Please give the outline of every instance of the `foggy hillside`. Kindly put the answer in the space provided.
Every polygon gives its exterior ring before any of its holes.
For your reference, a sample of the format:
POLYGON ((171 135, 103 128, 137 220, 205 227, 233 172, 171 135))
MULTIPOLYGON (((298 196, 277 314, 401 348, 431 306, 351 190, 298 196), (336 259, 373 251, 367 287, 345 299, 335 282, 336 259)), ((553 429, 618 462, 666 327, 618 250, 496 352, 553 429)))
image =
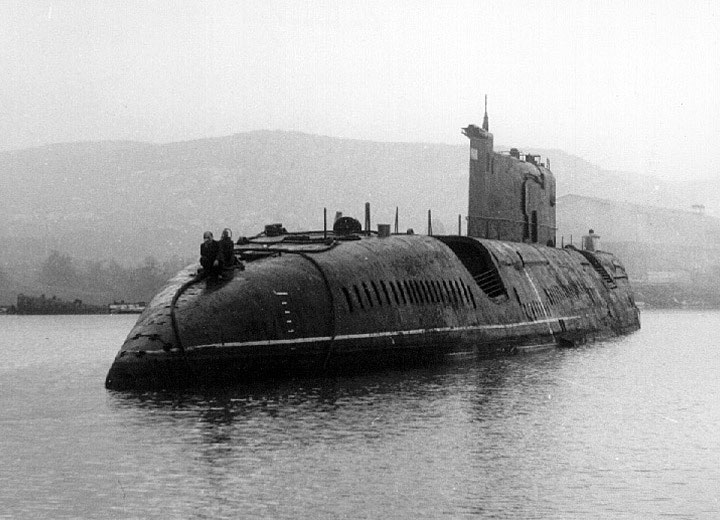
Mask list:
POLYGON ((252 235, 260 231, 265 223, 281 222, 291 229, 322 228, 324 206, 332 217, 337 210, 361 218, 365 201, 372 202, 373 221, 391 222, 396 206, 400 206, 401 227, 424 225, 427 208, 434 208, 439 218, 456 222, 458 213, 464 212, 466 185, 466 151, 456 146, 384 143, 336 139, 286 132, 253 132, 222 138, 158 145, 128 142, 64 144, 0 154, 0 174, 6 186, 0 195, 0 217, 3 221, 2 263, 25 260, 28 247, 59 250, 79 258, 113 258, 122 263, 138 262, 150 254, 160 259, 175 256, 194 256, 204 229, 219 231, 227 225, 238 234, 252 235))
MULTIPOLYGON (((324 206, 331 220, 336 210, 363 220, 364 202, 371 202, 373 223, 392 223, 396 206, 400 207, 400 227, 425 232, 428 208, 433 210, 435 233, 457 232, 457 214, 467 214, 467 145, 388 143, 331 138, 294 132, 258 131, 224 137, 166 144, 130 142, 91 142, 62 144, 0 153, 0 219, 0 266, 10 278, 16 272, 24 273, 27 281, 33 268, 55 249, 82 262, 113 260, 125 266, 142 264, 150 255, 159 261, 195 258, 205 228, 219 233, 223 227, 232 227, 236 236, 257 234, 266 223, 281 222, 289 229, 322 229, 324 206)), ((697 201, 718 212, 718 201, 701 198, 720 192, 720 187, 667 185, 655 179, 632 174, 605 171, 581 159, 556 150, 529 150, 549 157, 558 182, 558 196, 569 193, 648 204, 686 208, 697 201)))

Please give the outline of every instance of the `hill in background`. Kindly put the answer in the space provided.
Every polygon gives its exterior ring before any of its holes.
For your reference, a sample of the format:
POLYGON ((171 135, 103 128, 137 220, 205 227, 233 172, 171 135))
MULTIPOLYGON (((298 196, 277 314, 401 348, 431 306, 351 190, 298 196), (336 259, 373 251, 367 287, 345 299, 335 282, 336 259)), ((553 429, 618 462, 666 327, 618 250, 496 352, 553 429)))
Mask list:
MULTIPOLYGON (((323 228, 323 208, 327 207, 330 220, 337 210, 362 220, 365 202, 372 203, 372 223, 393 223, 395 208, 399 206, 401 230, 412 226, 418 233, 426 230, 427 210, 432 208, 435 233, 456 233, 458 214, 467 214, 468 145, 375 142, 332 138, 294 132, 258 131, 225 137, 166 144, 127 142, 71 143, 0 153, 0 297, 0 303, 12 303, 15 292, 43 289, 37 282, 41 264, 55 251, 72 258, 78 265, 113 262, 126 268, 157 263, 179 264, 196 259, 203 231, 231 227, 237 236, 258 234, 266 223, 280 222, 291 230, 323 228)), ((720 201, 707 199, 708 195, 720 193, 720 184, 670 185, 653 178, 603 170, 579 158, 557 150, 524 149, 551 158, 551 167, 558 180, 558 196, 570 193, 637 203, 688 209, 693 203, 705 204, 709 211, 720 213, 720 201)), ((92 288, 84 293, 92 301, 92 288)))

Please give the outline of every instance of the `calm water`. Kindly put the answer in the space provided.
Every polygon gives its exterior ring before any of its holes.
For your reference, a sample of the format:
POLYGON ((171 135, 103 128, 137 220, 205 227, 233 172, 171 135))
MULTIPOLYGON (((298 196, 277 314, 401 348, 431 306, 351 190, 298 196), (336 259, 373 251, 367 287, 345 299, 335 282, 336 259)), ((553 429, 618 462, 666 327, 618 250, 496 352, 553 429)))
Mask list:
POLYGON ((707 312, 644 312, 642 331, 620 339, 576 349, 442 367, 351 378, 287 383, 277 388, 231 389, 220 392, 182 395, 113 393, 103 389, 104 377, 117 349, 133 324, 134 316, 0 316, 0 518, 634 518, 720 518, 720 346, 715 338, 720 327, 720 312, 707 312))

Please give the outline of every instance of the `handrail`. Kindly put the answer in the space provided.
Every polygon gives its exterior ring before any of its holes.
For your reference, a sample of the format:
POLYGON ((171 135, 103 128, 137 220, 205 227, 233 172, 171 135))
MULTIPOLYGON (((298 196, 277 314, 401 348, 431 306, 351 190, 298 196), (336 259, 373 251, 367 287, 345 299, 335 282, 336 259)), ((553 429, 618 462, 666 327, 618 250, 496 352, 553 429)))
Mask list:
POLYGON ((263 247, 240 247, 237 251, 240 253, 247 251, 258 252, 276 252, 294 254, 299 254, 320 253, 328 251, 336 247, 340 243, 334 241, 324 248, 314 249, 293 249, 274 247, 271 243, 263 247))

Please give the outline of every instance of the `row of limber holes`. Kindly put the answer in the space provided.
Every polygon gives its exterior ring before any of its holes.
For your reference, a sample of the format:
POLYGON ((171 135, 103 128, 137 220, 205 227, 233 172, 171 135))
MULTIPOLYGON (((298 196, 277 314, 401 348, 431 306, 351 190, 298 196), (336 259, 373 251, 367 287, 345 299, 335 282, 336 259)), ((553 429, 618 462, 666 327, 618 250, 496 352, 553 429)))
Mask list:
POLYGON ((405 280, 403 281, 378 281, 363 282, 352 286, 351 290, 345 287, 342 289, 349 311, 353 313, 356 308, 363 310, 377 306, 440 303, 460 305, 471 305, 477 309, 476 302, 471 290, 462 280, 405 280))

